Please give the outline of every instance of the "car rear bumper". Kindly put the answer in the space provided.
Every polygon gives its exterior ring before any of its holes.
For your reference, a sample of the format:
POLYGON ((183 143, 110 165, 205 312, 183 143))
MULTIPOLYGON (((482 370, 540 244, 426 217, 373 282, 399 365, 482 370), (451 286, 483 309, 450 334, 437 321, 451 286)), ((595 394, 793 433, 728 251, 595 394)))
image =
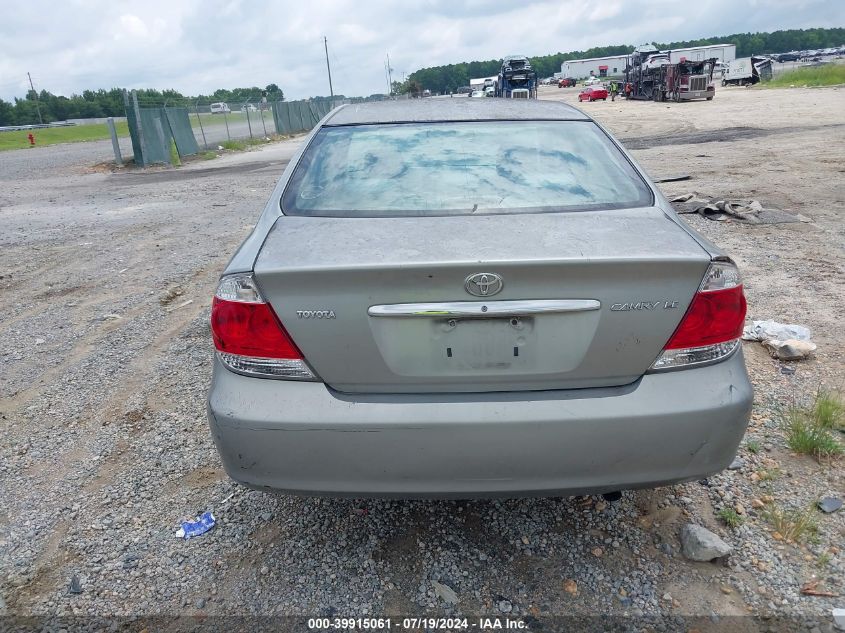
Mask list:
POLYGON ((469 497, 579 494, 648 487, 701 478, 724 469, 733 458, 749 419, 753 394, 740 351, 722 363, 701 368, 646 375, 633 384, 622 387, 560 391, 430 395, 400 394, 366 396, 336 393, 320 383, 269 380, 242 376, 226 370, 216 358, 208 408, 210 428, 226 471, 234 479, 250 487, 282 490, 304 495, 422 497, 469 497))

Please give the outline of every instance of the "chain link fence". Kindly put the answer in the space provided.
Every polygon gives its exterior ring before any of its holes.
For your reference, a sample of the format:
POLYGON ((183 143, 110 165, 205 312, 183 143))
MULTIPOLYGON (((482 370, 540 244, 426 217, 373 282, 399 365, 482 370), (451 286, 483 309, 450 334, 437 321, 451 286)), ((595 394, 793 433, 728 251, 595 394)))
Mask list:
POLYGON ((143 166, 155 163, 173 162, 174 148, 180 158, 203 151, 241 147, 243 142, 252 139, 269 139, 278 135, 287 135, 309 131, 333 108, 345 103, 374 100, 370 98, 342 99, 317 99, 297 101, 270 101, 260 98, 239 102, 170 100, 164 101, 146 100, 134 93, 125 97, 126 109, 136 164, 143 166))

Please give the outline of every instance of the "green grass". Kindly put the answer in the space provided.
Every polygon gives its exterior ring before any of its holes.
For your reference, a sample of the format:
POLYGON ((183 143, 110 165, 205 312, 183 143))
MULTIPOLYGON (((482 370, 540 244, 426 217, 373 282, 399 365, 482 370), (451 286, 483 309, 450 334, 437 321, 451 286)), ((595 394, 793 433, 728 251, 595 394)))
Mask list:
POLYGON ((171 139, 170 146, 170 161, 173 166, 181 166, 182 163, 179 156, 175 141, 171 139))
POLYGON ((775 530, 781 534, 786 541, 798 542, 806 538, 811 538, 819 530, 815 515, 815 503, 804 509, 784 509, 774 504, 769 504, 763 511, 763 516, 772 526, 775 530))
POLYGON ((774 467, 769 469, 762 469, 758 471, 758 475, 761 482, 768 482, 773 481, 777 479, 781 476, 781 472, 779 468, 774 467))
POLYGON ((780 87, 827 86, 845 84, 845 64, 837 64, 832 63, 819 66, 812 66, 800 68, 786 72, 769 81, 757 84, 762 87, 780 87))
POLYGON ((262 138, 251 138, 253 139, 231 140, 224 141, 220 144, 224 149, 229 150, 242 151, 253 145, 259 145, 268 143, 262 138))
POLYGON ((820 390, 810 408, 793 408, 788 411, 782 423, 789 448, 795 452, 814 456, 819 460, 837 457, 843 453, 843 446, 831 431, 843 428, 843 406, 837 396, 820 390))
POLYGON ((744 518, 737 513, 735 509, 726 507, 722 509, 717 513, 717 517, 725 523, 729 528, 736 528, 744 522, 744 518))
POLYGON ((760 453, 761 446, 759 442, 755 440, 748 440, 746 443, 746 448, 750 453, 755 454, 760 453))
MULTIPOLYGON (((27 134, 32 133, 36 140, 36 147, 61 143, 81 142, 108 139, 110 136, 107 124, 89 124, 64 127, 44 128, 32 130, 8 131, 0 132, 0 151, 6 150, 23 149, 30 147, 27 134)), ((119 137, 125 137, 129 135, 126 121, 116 121, 115 125, 119 137)))
POLYGON ((845 406, 837 396, 824 390, 820 390, 816 397, 812 411, 815 423, 821 427, 832 430, 845 430, 845 406))

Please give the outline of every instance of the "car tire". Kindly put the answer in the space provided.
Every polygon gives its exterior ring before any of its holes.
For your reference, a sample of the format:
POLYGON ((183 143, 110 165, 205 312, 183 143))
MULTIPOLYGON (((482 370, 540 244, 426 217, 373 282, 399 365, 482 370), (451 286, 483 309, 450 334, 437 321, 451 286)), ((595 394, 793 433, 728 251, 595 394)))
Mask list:
POLYGON ((709 97, 707 97, 706 100, 708 101, 712 101, 713 99, 713 97, 711 96, 709 97))

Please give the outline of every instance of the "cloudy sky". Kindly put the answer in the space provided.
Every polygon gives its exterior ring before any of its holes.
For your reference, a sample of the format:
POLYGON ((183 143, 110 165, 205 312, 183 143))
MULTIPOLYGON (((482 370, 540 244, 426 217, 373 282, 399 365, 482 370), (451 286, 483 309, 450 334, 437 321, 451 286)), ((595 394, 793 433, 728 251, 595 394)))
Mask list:
POLYGON ((678 40, 739 32, 845 25, 845 3, 840 0, 551 0, 273 0, 151 0, 124 2, 119 0, 27 1, 4 0, 0 12, 0 96, 6 100, 26 94, 28 70, 38 88, 65 95, 91 88, 173 88, 185 94, 208 93, 219 87, 245 87, 278 83, 290 100, 328 92, 322 37, 327 36, 336 94, 365 95, 386 90, 384 59, 389 52, 395 79, 418 68, 460 61, 497 58, 510 53, 534 55, 588 48, 592 46, 678 40))

